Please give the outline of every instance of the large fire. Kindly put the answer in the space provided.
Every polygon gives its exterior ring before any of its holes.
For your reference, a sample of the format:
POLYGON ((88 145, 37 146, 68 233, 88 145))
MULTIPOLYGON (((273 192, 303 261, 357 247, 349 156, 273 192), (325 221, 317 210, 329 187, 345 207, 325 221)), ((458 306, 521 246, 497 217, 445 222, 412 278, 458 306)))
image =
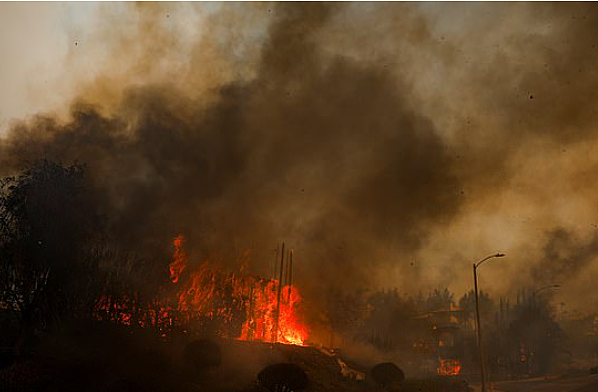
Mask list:
MULTIPOLYGON (((298 321, 297 306, 302 299, 296 287, 289 285, 280 285, 279 280, 261 278, 239 273, 225 272, 205 262, 189 273, 188 279, 181 283, 181 288, 179 292, 177 310, 189 318, 206 318, 219 321, 223 327, 222 334, 229 337, 245 340, 257 340, 300 345, 304 344, 307 337, 306 328, 298 321), (240 326, 240 331, 235 330, 240 326)), ((180 235, 174 241, 175 250, 170 268, 172 282, 177 283, 183 270, 187 267, 187 257, 182 247, 183 239, 180 235)))
POLYGON ((207 328, 223 337, 245 340, 255 340, 288 344, 303 345, 307 338, 307 328, 299 321, 298 311, 301 297, 296 287, 290 284, 281 284, 280 279, 268 279, 250 275, 242 271, 232 272, 215 267, 208 262, 203 262, 193 269, 189 265, 187 255, 183 247, 185 237, 179 236, 173 240, 174 250, 169 268, 170 279, 175 289, 174 298, 166 299, 151 304, 148 309, 140 308, 135 298, 112 297, 106 294, 98 301, 95 316, 101 319, 128 325, 153 326, 165 331, 175 325, 197 330, 207 328))

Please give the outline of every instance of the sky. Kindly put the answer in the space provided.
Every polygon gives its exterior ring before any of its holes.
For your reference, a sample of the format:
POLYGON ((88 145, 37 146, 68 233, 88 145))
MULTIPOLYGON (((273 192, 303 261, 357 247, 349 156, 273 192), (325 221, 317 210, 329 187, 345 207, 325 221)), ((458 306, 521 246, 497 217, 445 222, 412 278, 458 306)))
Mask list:
POLYGON ((597 167, 598 117, 592 101, 597 90, 598 9, 592 4, 470 3, 358 3, 305 5, 193 3, 1 3, 0 18, 0 174, 17 172, 26 160, 42 156, 66 162, 87 161, 115 216, 113 227, 137 242, 162 243, 184 231, 196 260, 209 258, 232 259, 244 249, 252 249, 256 271, 268 272, 271 250, 283 239, 296 248, 298 274, 309 291, 329 286, 391 288, 410 294, 445 285, 459 294, 471 289, 471 264, 493 252, 507 253, 480 269, 480 287, 496 295, 511 295, 521 288, 560 284, 555 300, 586 312, 598 305, 592 284, 598 277, 598 188, 594 183, 597 167))

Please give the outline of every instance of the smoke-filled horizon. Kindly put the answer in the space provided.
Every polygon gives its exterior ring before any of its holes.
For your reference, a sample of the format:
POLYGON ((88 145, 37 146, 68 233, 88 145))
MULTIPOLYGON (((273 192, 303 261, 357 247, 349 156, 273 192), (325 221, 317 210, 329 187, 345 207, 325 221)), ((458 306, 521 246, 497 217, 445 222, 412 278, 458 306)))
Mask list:
POLYGON ((268 274, 277 242, 296 248, 296 282, 313 294, 327 286, 397 288, 409 294, 444 285, 461 294, 471 288, 471 263, 499 250, 508 255, 481 268, 481 288, 503 296, 525 286, 562 285, 557 299, 585 312, 598 305, 591 286, 597 276, 598 188, 591 182, 597 167, 598 121, 593 105, 598 75, 594 64, 598 51, 598 8, 591 4, 181 4, 1 5, 2 35, 0 53, 11 60, 0 66, 0 78, 8 88, 0 92, 4 110, 0 112, 0 176, 16 173, 29 161, 45 158, 68 164, 84 162, 113 234, 131 247, 167 253, 172 239, 182 232, 194 260, 215 259, 231 263, 249 248, 252 270, 268 274), (35 56, 41 45, 57 48, 41 59, 35 56), (19 26, 35 26, 27 37, 19 26))

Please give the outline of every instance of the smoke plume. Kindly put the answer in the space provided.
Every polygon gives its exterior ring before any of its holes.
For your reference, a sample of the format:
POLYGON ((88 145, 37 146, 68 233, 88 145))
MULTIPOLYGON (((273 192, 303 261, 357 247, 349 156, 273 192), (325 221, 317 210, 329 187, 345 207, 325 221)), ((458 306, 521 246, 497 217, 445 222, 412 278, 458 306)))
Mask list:
POLYGON ((307 4, 166 5, 158 4, 127 7, 120 18, 108 4, 95 11, 101 19, 69 53, 64 62, 84 66, 77 51, 94 41, 100 48, 88 48, 87 57, 108 59, 89 77, 76 71, 71 77, 81 83, 63 98, 68 115, 57 115, 58 109, 27 117, 9 126, 0 142, 0 171, 3 176, 18 171, 25 163, 42 157, 65 163, 85 162, 113 235, 142 252, 167 252, 170 239, 184 232, 192 259, 230 261, 249 248, 254 271, 269 273, 275 245, 283 240, 296 249, 298 284, 313 289, 328 285, 397 287, 406 292, 443 284, 461 292, 469 289, 472 262, 498 250, 508 253, 506 260, 485 265, 480 277, 483 287, 504 294, 515 285, 533 285, 537 281, 563 285, 563 298, 581 307, 571 294, 590 289, 588 277, 598 274, 594 257, 598 190, 592 181, 598 162, 594 154, 598 118, 592 104, 598 82, 595 60, 598 53, 598 9, 593 5, 563 4, 307 4), (565 267, 571 257, 585 271, 583 275, 565 267), (113 21, 118 28, 108 28, 105 21, 113 21))

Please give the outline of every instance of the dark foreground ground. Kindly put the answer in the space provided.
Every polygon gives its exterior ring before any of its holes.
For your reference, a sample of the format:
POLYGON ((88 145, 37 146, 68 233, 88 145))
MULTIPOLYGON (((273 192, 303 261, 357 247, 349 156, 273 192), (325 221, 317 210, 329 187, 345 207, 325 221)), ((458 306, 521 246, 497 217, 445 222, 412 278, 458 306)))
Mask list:
POLYGON ((594 374, 574 374, 572 375, 564 375, 553 379, 539 378, 524 380, 501 382, 495 385, 495 392, 598 392, 598 375, 594 374))
POLYGON ((148 331, 138 330, 116 325, 103 325, 95 323, 75 323, 41 339, 22 342, 17 346, 17 358, 11 358, 0 365, 0 391, 5 392, 180 392, 264 392, 268 390, 257 382, 257 374, 268 365, 281 362, 298 364, 308 376, 309 382, 305 392, 336 391, 360 392, 390 390, 409 392, 459 392, 469 390, 462 380, 437 377, 424 380, 408 379, 400 385, 388 386, 384 389, 370 381, 355 381, 342 376, 337 359, 314 348, 210 338, 219 348, 220 354, 215 362, 211 352, 203 352, 198 365, 189 359, 186 348, 195 338, 182 334, 168 339, 159 338, 148 331))

